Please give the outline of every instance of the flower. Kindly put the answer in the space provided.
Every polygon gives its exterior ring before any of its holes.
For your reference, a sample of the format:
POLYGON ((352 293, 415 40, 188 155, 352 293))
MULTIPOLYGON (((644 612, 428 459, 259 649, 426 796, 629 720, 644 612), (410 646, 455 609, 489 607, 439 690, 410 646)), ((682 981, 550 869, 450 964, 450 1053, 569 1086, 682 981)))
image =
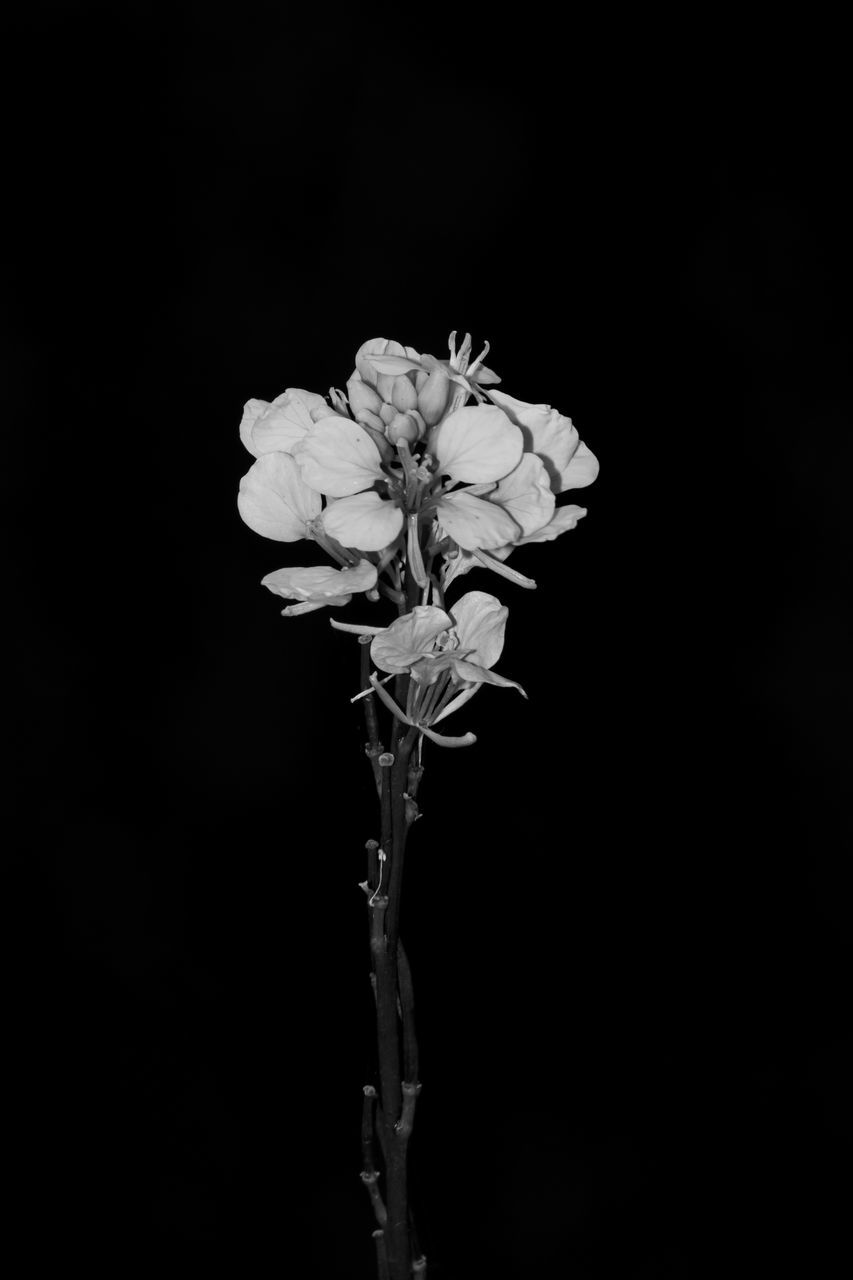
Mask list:
MULTIPOLYGON (((401 565, 427 599, 437 557, 443 587, 479 563, 529 589, 536 582, 504 564, 513 549, 526 543, 550 541, 576 526, 587 511, 578 505, 557 506, 561 494, 593 483, 599 462, 581 440, 571 420, 548 405, 527 403, 494 388, 501 379, 483 364, 489 343, 472 363, 470 334, 458 345, 455 331, 449 336, 449 358, 441 360, 393 340, 373 337, 359 347, 345 393, 332 387, 327 397, 299 388, 288 388, 272 402, 250 399, 245 406, 239 434, 255 461, 241 482, 238 503, 241 518, 260 535, 279 541, 316 540, 340 565, 350 568, 357 559, 373 563, 389 579, 379 588, 400 604, 401 565)), ((436 585, 432 601, 443 602, 436 585)))
POLYGON ((578 520, 586 514, 586 509, 573 504, 556 507, 556 496, 571 489, 587 486, 595 480, 599 469, 598 460, 580 439, 572 420, 546 404, 531 404, 491 389, 488 396, 523 433, 524 451, 518 466, 486 495, 485 501, 500 507, 515 519, 521 535, 507 539, 504 545, 471 549, 455 539, 460 550, 446 559, 443 576, 444 587, 479 563, 485 565, 525 586, 535 586, 535 582, 502 565, 515 547, 535 542, 549 541, 576 527, 578 520))
POLYGON ((491 670, 502 652, 508 609, 495 597, 479 590, 465 593, 449 612, 432 605, 419 605, 386 628, 331 622, 336 629, 374 637, 369 651, 376 667, 390 675, 408 674, 411 678, 407 707, 405 713, 372 675, 372 688, 400 721, 416 728, 441 745, 450 746, 468 745, 476 740, 472 733, 460 738, 445 738, 431 728, 467 702, 483 684, 515 688, 526 697, 523 687, 491 670))
POLYGON ((403 526, 403 512, 396 498, 389 500, 374 488, 377 484, 387 491, 389 476, 383 469, 381 455, 372 438, 361 425, 340 417, 327 417, 313 424, 311 431, 294 446, 294 456, 301 469, 302 480, 314 491, 339 500, 326 508, 323 514, 323 525, 327 533, 343 545, 365 551, 379 551, 393 543, 403 526))
POLYGON ((348 604, 354 592, 372 592, 377 582, 377 567, 366 560, 360 560, 357 565, 339 570, 328 566, 301 568, 283 568, 265 576, 260 583, 273 593, 300 602, 282 610, 282 616, 296 616, 316 610, 326 606, 338 607, 348 604))

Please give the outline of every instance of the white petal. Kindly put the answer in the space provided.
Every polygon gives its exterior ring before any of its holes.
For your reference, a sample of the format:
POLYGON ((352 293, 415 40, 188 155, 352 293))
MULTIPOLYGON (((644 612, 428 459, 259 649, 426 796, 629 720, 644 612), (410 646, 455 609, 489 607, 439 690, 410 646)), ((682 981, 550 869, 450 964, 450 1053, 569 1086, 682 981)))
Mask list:
POLYGON ((526 693, 519 684, 504 677, 477 664, 459 659, 453 665, 455 674, 461 680, 478 684, 486 683, 502 687, 510 687, 518 689, 526 699, 526 693))
POLYGON ((271 406, 269 402, 259 399, 250 399, 245 403, 239 429, 240 439, 252 456, 258 457, 258 451, 252 439, 254 425, 271 406))
POLYGON ((363 559, 356 566, 339 570, 329 566, 285 568, 266 575, 260 583, 274 593, 289 599, 337 604, 345 596, 349 599, 350 593, 368 591, 376 585, 377 573, 375 566, 363 559))
POLYGON ((241 437, 249 450, 257 456, 274 451, 291 453, 295 443, 303 437, 312 426, 311 411, 321 407, 328 414, 329 409, 323 396, 298 388, 288 388, 270 404, 259 400, 249 401, 245 407, 240 429, 241 437))
POLYGON ((567 466, 560 471, 560 487, 555 492, 562 492, 574 488, 585 487, 595 480, 599 471, 599 464, 597 459, 583 442, 581 441, 567 466))
POLYGON ((493 667, 502 652, 508 609, 493 595, 480 591, 469 591, 453 604, 450 610, 461 650, 473 650, 471 660, 486 668, 493 667))
POLYGON ((345 547, 356 548, 362 551, 379 551, 390 545, 399 534, 403 524, 403 513, 398 505, 381 497, 377 492, 371 490, 334 501, 323 513, 323 528, 345 547))
POLYGON ((426 605, 415 607, 411 612, 399 618, 371 643, 371 656, 375 665, 386 672, 405 672, 416 662, 433 651, 436 637, 452 625, 452 620, 445 611, 434 606, 426 605))
POLYGON ((524 434, 526 450, 538 453, 543 460, 550 476, 555 493, 561 491, 560 476, 569 463, 579 444, 579 436, 570 418, 560 414, 557 410, 546 404, 530 404, 498 391, 488 391, 489 397, 506 412, 513 422, 518 424, 524 434))
POLYGON ((331 626, 338 630, 359 635, 377 635, 388 628, 367 625, 348 623, 342 623, 334 619, 330 619, 331 626))
POLYGON ((579 519, 587 514, 587 509, 574 505, 568 505, 557 509, 549 523, 535 533, 521 539, 519 544, 535 543, 553 540, 561 534, 575 528, 579 519))
POLYGON ((507 475, 520 461, 524 443, 522 434, 501 409, 491 405, 461 407, 449 415, 439 427, 433 449, 438 460, 438 472, 461 482, 479 483, 498 480, 507 475))
POLYGON ((516 468, 503 479, 489 496, 490 500, 500 503, 512 516, 520 526, 524 535, 533 533, 547 524, 554 512, 555 500, 548 471, 540 457, 535 453, 524 453, 516 468))
POLYGON ((422 732, 439 746, 450 748, 458 748, 473 745, 478 741, 473 733, 469 732, 462 736, 450 736, 439 734, 425 726, 419 726, 422 732))
POLYGON ((307 537, 306 523, 320 514, 321 504, 320 495, 306 485, 293 458, 283 453, 271 453, 260 456, 241 480, 238 498, 238 509, 243 520, 256 532, 270 539, 286 542, 295 541, 307 537))
POLYGON ((436 506, 439 522, 443 530, 464 550, 499 547, 509 542, 515 542, 521 535, 521 530, 515 521, 501 506, 462 491, 448 494, 439 499, 436 506))
POLYGON ((336 416, 331 416, 314 424, 311 431, 295 448, 294 455, 300 464, 304 481, 318 492, 339 497, 355 494, 368 488, 378 479, 385 478, 380 465, 380 454, 369 434, 358 424, 336 416))

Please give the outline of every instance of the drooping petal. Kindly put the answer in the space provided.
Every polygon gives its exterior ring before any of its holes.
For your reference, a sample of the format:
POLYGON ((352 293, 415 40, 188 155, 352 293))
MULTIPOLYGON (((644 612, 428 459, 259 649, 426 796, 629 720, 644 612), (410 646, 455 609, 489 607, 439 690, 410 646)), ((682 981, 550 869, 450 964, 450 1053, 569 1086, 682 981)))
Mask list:
POLYGON ((438 461, 438 472, 460 482, 478 483, 498 480, 505 476, 517 465, 523 452, 524 442, 520 429, 495 405, 479 405, 459 408, 450 414, 439 427, 433 449, 438 461))
POLYGON ((497 502, 507 510, 520 526, 525 536, 534 532, 547 524, 554 512, 555 500, 548 471, 537 453, 523 453, 520 463, 509 474, 501 480, 495 490, 489 495, 490 501, 497 502))
POLYGON ((321 496, 304 483, 298 466, 292 457, 284 453, 270 453, 260 456, 241 480, 238 498, 238 509, 243 520, 256 532, 263 536, 277 541, 290 542, 308 537, 306 524, 321 513, 321 496))
POLYGON ((508 512, 501 506, 461 490, 441 497, 436 504, 437 515, 442 528, 461 548, 468 550, 497 547, 517 540, 521 535, 520 527, 508 512))
POLYGON ((597 459, 585 444, 581 440, 569 463, 560 472, 560 487, 556 492, 563 492, 573 488, 585 487, 595 480, 599 471, 599 464, 597 459))
POLYGON ((468 732, 462 736, 449 736, 440 734, 425 726, 421 725, 419 730, 438 745, 447 748, 459 748, 476 744, 477 740, 475 734, 468 732))
POLYGON ((371 657, 377 667, 387 672, 405 672, 425 655, 432 653, 437 636, 452 625, 451 617, 443 610, 431 605, 415 606, 411 612, 400 617, 383 632, 375 637, 371 645, 371 657))
POLYGON ((544 542, 553 540, 561 534, 575 528, 579 519, 587 514, 588 510, 576 505, 568 505, 557 509, 549 523, 538 531, 521 539, 520 544, 544 542))
POLYGON ((469 591, 451 606, 451 610, 460 649, 472 651, 470 655, 472 661, 486 668, 492 668, 502 653, 508 610, 494 595, 481 591, 469 591))
POLYGON ((477 664, 461 659, 453 663, 454 673, 458 679, 470 683, 486 683, 501 687, 509 687, 516 688, 526 698, 527 696, 521 685, 477 664))
POLYGON ((367 432, 359 425, 342 418, 330 416, 314 424, 312 430, 294 447, 294 455, 300 464, 304 481, 318 492, 338 497, 355 494, 368 488, 378 479, 384 479, 379 451, 367 432))
POLYGON ((260 583, 274 593, 289 599, 335 605, 345 603, 350 599, 352 593, 369 591, 376 585, 377 575, 376 567, 368 561, 362 560, 355 566, 338 570, 330 566, 284 568, 266 575, 260 583))
POLYGON ((366 625, 340 622, 334 619, 330 619, 330 624, 334 629, 358 635, 377 635, 388 628, 366 625))
POLYGON ((403 512, 396 504, 383 498, 375 491, 370 490, 338 499, 323 512, 323 525, 325 530, 345 547, 354 548, 364 551, 379 551, 390 545, 399 534, 403 524, 403 512))

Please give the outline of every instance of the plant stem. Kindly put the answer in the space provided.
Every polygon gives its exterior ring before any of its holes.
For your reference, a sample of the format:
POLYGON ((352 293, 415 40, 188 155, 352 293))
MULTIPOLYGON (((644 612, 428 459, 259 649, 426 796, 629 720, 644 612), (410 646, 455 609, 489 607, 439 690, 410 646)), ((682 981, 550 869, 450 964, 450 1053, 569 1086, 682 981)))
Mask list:
MULTIPOLYGON (((380 802, 380 842, 368 841, 368 904, 372 973, 376 1010, 379 1098, 369 1086, 365 1089, 362 1122, 363 1181, 369 1194, 378 1226, 374 1232, 379 1280, 410 1280, 413 1275, 424 1276, 426 1265, 419 1248, 408 1201, 407 1154, 421 1082, 418 1078, 418 1053, 414 1022, 414 1001, 410 967, 399 937, 404 858, 408 831, 419 814, 415 798, 423 769, 413 756, 419 730, 392 720, 388 752, 381 748, 377 705, 372 695, 363 699, 368 739, 366 750, 374 770, 380 802), (373 1136, 378 1136, 383 1168, 383 1195, 379 1192, 373 1136)), ((405 573, 398 609, 401 614, 414 608, 419 601, 419 587, 410 572, 405 573)), ((369 640, 365 636, 361 652, 361 688, 369 688, 369 640)), ((395 690, 400 705, 405 706, 409 680, 405 673, 397 678, 395 690)))

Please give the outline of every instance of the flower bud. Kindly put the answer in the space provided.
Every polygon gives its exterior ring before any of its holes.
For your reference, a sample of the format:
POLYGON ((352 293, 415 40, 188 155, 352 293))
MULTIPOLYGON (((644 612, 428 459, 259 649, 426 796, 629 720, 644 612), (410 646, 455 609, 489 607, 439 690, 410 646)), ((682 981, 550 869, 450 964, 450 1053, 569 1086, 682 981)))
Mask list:
POLYGON ((390 442, 396 444, 403 439, 408 443, 412 443, 418 439, 419 431, 418 424, 411 414, 401 413, 396 415, 387 428, 387 435, 390 442))
POLYGON ((404 413, 416 407, 418 402, 417 392, 412 382, 407 375, 403 374, 395 378, 391 398, 392 403, 399 412, 404 413))
POLYGON ((440 366, 431 371, 427 380, 417 396, 418 408, 428 426, 433 426, 438 422, 444 413, 447 407, 450 382, 447 371, 440 366))
POLYGON ((387 426, 391 423, 397 414, 397 410, 389 403, 382 403, 379 409, 379 415, 383 423, 387 426))
POLYGON ((384 434, 385 426, 381 417, 367 409, 361 409, 356 415, 355 420, 361 425, 369 427, 384 434))
POLYGON ((359 378, 350 378, 347 384, 347 391, 351 409, 357 420, 359 412, 364 409, 370 410, 374 414, 378 412, 382 402, 378 394, 374 388, 359 378))

